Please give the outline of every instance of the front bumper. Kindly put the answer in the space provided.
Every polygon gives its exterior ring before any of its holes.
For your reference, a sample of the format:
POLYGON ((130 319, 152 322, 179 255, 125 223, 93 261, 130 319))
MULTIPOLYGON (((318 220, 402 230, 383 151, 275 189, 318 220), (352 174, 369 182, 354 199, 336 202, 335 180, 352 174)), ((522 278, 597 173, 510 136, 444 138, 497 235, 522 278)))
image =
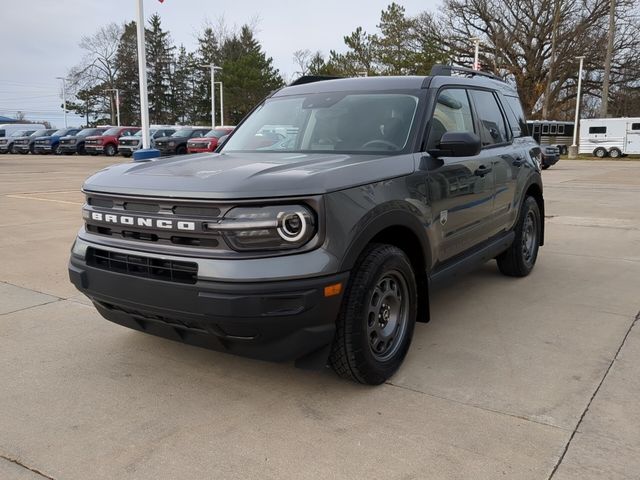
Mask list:
POLYGON ((188 153, 205 153, 214 151, 211 149, 207 146, 200 146, 196 147, 192 146, 188 146, 187 149, 188 153))
MULTIPOLYGON (((108 320, 133 329, 198 346, 263 360, 283 362, 295 360, 297 366, 321 369, 326 364, 335 331, 335 323, 341 304, 342 294, 326 297, 323 290, 326 286, 341 283, 346 286, 348 273, 292 280, 236 282, 218 281, 199 277, 194 285, 131 275, 110 270, 91 264, 89 249, 85 259, 73 254, 69 263, 69 279, 79 290, 91 299, 101 315, 108 320)), ((132 250, 131 255, 144 255, 132 250)))
POLYGON ((14 150, 18 152, 29 152, 31 147, 29 144, 20 144, 18 145, 14 144, 14 150))
POLYGON ((59 151, 62 153, 77 153, 77 144, 61 144, 59 147, 59 151))
POLYGON ((542 156, 542 164, 546 166, 551 166, 557 164, 560 159, 560 155, 559 153, 553 154, 547 154, 543 153, 542 156))
POLYGON ((177 150, 178 145, 174 146, 169 146, 162 144, 160 144, 156 143, 155 148, 160 151, 161 155, 175 155, 177 150))
POLYGON ((90 154, 93 153, 97 154, 99 153, 103 153, 104 147, 103 145, 89 145, 85 144, 85 152, 90 154))
POLYGON ((35 145, 34 148, 34 152, 37 153, 51 153, 52 151, 52 146, 50 145, 35 145))

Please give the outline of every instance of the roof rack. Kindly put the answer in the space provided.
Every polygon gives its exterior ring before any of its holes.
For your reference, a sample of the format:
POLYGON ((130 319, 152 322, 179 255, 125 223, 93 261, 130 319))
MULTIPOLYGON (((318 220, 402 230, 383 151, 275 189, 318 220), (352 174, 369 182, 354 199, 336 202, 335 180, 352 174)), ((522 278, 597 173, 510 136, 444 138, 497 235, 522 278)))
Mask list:
POLYGON ((310 83, 321 81, 336 79, 343 78, 338 76, 330 76, 310 75, 306 75, 300 77, 291 83, 290 86, 300 85, 310 83))
POLYGON ((473 77, 474 76, 480 76, 506 83, 505 79, 491 73, 479 71, 464 67, 449 65, 436 64, 432 68, 430 74, 432 76, 455 76, 454 72, 461 76, 473 77))

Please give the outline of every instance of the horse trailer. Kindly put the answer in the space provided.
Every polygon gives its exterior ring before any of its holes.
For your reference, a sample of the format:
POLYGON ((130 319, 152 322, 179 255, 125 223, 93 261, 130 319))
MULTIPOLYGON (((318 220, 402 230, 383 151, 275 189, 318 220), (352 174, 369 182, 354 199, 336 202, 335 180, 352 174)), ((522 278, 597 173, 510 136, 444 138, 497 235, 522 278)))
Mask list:
POLYGON ((635 117, 631 118, 620 118, 586 119, 581 120, 580 131, 579 153, 589 153, 599 158, 603 158, 609 156, 612 158, 618 158, 624 155, 635 154, 640 154, 640 117, 635 117))

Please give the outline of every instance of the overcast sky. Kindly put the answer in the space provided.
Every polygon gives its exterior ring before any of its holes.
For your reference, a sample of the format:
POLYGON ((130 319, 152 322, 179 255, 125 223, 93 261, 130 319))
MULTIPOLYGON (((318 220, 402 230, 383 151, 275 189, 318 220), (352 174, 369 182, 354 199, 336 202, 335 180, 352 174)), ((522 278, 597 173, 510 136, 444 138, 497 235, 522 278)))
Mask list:
MULTIPOLYGON (((82 58, 82 52, 78 45, 81 36, 93 34, 99 26, 112 22, 122 23, 135 19, 137 0, 2 0, 0 38, 2 49, 0 73, 0 115, 13 117, 18 109, 24 111, 29 119, 49 120, 57 126, 63 126, 60 93, 60 82, 54 78, 63 75, 82 58)), ((299 1, 279 0, 266 1, 248 0, 216 1, 212 0, 165 0, 162 4, 157 0, 145 0, 145 14, 147 18, 156 11, 161 17, 164 28, 169 30, 176 45, 183 43, 190 50, 194 49, 197 35, 204 21, 224 16, 226 23, 232 27, 258 18, 258 37, 267 55, 273 57, 275 65, 288 80, 295 70, 292 59, 292 52, 299 49, 322 50, 326 55, 331 49, 344 50, 342 38, 359 26, 370 32, 374 31, 381 12, 392 0, 341 0, 299 1)), ((439 0, 399 0, 409 15, 436 8, 439 0)), ((70 119, 70 125, 77 124, 82 120, 70 119)))

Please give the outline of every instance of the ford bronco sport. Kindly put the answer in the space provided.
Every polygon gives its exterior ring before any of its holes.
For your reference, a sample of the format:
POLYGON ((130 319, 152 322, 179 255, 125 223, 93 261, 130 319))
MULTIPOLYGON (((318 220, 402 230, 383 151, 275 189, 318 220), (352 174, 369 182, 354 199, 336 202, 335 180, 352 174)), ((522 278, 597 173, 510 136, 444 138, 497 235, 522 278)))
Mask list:
POLYGON ((523 277, 532 271, 544 236, 544 203, 537 142, 526 135, 526 123, 515 88, 503 81, 480 72, 439 66, 426 77, 380 77, 337 79, 303 78, 272 94, 249 114, 215 154, 196 154, 137 164, 120 164, 98 172, 84 183, 83 225, 73 246, 69 266, 70 280, 87 296, 106 319, 137 330, 196 345, 267 360, 296 362, 299 367, 331 366, 339 375, 363 383, 380 384, 395 373, 408 351, 416 322, 429 321, 429 293, 437 286, 494 257, 502 274, 523 277))

